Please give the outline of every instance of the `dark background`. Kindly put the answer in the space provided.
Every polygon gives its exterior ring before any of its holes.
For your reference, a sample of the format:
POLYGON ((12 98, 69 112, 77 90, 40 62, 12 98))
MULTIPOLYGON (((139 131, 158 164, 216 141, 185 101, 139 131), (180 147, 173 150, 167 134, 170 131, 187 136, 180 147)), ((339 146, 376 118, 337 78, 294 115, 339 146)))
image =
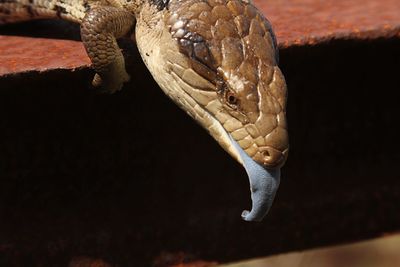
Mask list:
MULTIPOLYGON (((288 112, 290 143, 290 154, 282 173, 282 183, 272 210, 262 223, 241 222, 240 213, 251 206, 247 177, 244 169, 224 152, 208 134, 167 98, 152 79, 132 45, 125 45, 132 80, 122 91, 114 95, 98 95, 89 85, 93 74, 91 70, 36 72, 0 77, 0 266, 67 266, 71 259, 82 256, 103 259, 116 266, 151 266, 162 253, 180 253, 185 255, 183 260, 200 259, 223 262, 369 238, 398 230, 400 223, 399 138, 400 90, 400 39, 368 41, 334 41, 316 46, 294 47, 281 51, 281 68, 287 79, 289 91, 288 112)), ((0 34, 16 34, 58 38, 77 39, 77 28, 61 23, 37 22, 2 28, 0 34)))

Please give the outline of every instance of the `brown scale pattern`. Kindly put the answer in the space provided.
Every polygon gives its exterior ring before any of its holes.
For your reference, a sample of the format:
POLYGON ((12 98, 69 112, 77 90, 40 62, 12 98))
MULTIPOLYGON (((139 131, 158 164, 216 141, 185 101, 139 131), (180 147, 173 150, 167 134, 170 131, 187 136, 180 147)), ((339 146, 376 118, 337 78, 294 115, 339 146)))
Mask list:
POLYGON ((169 5, 170 14, 166 19, 166 23, 169 27, 172 35, 179 43, 181 52, 191 58, 192 68, 199 74, 215 84, 217 91, 223 82, 235 76, 246 81, 244 88, 229 88, 241 99, 240 108, 244 113, 250 114, 250 120, 254 123, 259 112, 257 105, 258 97, 257 87, 261 85, 267 89, 271 81, 277 57, 277 45, 270 24, 255 7, 239 0, 190 0, 183 3, 175 0, 169 5))
POLYGON ((125 19, 127 19, 125 13, 121 13, 119 9, 110 7, 101 7, 96 9, 96 12, 89 12, 86 19, 90 23, 83 23, 81 27, 83 41, 90 47, 87 52, 93 63, 98 68, 97 71, 101 71, 103 67, 106 67, 109 62, 113 61, 116 56, 116 48, 115 50, 116 43, 115 38, 113 33, 125 32, 121 29, 125 19), (115 22, 116 21, 120 23, 110 23, 111 21, 115 22))
POLYGON ((126 72, 125 67, 124 58, 118 45, 116 39, 121 37, 128 33, 134 24, 134 18, 131 13, 122 9, 106 6, 99 6, 91 9, 85 16, 81 25, 81 37, 93 66, 97 73, 93 81, 93 85, 103 87, 105 91, 114 92, 122 87, 123 83, 129 80, 129 76, 126 72))

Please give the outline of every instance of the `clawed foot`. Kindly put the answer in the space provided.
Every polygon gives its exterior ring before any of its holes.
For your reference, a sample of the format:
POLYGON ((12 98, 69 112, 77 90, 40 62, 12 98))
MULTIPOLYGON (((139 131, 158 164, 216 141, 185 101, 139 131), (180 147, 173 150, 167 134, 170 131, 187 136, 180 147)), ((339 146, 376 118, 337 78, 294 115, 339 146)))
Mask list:
POLYGON ((124 84, 130 80, 130 76, 125 72, 113 77, 107 77, 107 75, 103 75, 104 79, 100 74, 96 73, 93 79, 92 84, 95 88, 98 88, 100 92, 104 93, 108 93, 112 94, 117 92, 121 90, 124 84))
POLYGON ((94 87, 99 88, 101 92, 108 93, 112 94, 122 89, 123 85, 130 80, 130 75, 126 72, 125 67, 124 59, 121 52, 119 54, 111 63, 106 66, 102 68, 97 70, 97 72, 94 77, 92 84, 94 87))
POLYGON ((94 87, 99 87, 101 92, 114 93, 120 90, 125 82, 129 81, 129 76, 125 69, 125 64, 123 55, 117 43, 116 39, 124 36, 130 32, 134 26, 135 22, 135 17, 131 12, 122 8, 122 0, 107 0, 111 6, 98 6, 91 9, 87 12, 81 24, 81 37, 89 57, 92 62, 92 68, 97 72, 92 83, 94 87))

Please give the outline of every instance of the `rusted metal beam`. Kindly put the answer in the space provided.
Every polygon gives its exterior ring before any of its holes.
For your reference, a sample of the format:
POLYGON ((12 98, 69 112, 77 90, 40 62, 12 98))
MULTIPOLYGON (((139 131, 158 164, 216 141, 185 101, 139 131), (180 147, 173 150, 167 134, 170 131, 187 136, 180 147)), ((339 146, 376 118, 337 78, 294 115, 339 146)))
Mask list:
POLYGON ((1 62, 0 67, 0 75, 9 75, 32 71, 36 71, 40 72, 44 71, 60 69, 68 69, 73 70, 77 68, 87 67, 90 65, 90 61, 85 52, 82 43, 76 41, 26 37, 14 36, 0 36, 0 58, 1 62))
MULTIPOLYGON (((0 66, 12 66, 18 75, 2 75, 0 82, 0 266, 64 266, 94 262, 106 266, 159 266, 189 263, 224 262, 361 239, 399 230, 400 182, 398 171, 400 143, 398 139, 399 89, 400 40, 396 38, 373 38, 387 35, 370 35, 371 40, 335 40, 312 46, 281 43, 281 66, 286 76, 289 88, 288 116, 291 140, 291 153, 283 172, 281 188, 271 212, 263 223, 250 224, 240 220, 240 212, 250 206, 247 179, 244 170, 212 141, 210 137, 164 96, 143 65, 135 49, 127 49, 132 81, 117 95, 98 95, 87 88, 93 74, 87 67, 87 58, 66 56, 70 63, 51 65, 52 59, 45 68, 34 67, 37 71, 52 70, 38 73, 29 68, 20 68, 1 59, 0 66)), ((72 53, 79 53, 79 41, 64 48, 65 40, 45 40, 53 43, 53 52, 42 53, 43 63, 45 58, 58 49, 70 48, 72 53)), ((16 51, 0 39, 0 57, 11 56, 7 51, 16 51)), ((12 26, 12 32, 24 33, 28 26, 12 26)), ((279 18, 275 18, 276 30, 283 36, 279 18)), ((313 10, 303 17, 319 17, 313 10)), ((38 30, 39 37, 51 36, 51 32, 42 33, 38 30)), ((292 1, 292 14, 299 2, 292 1)), ((76 39, 76 31, 72 29, 71 37, 76 39)), ((391 5, 385 12, 393 12, 391 5)), ((1 33, 10 33, 10 27, 1 33)), ((340 7, 345 2, 336 1, 340 7)))
MULTIPOLYGON (((314 0, 290 0, 286 1, 264 0, 254 0, 255 5, 261 9, 274 27, 281 48, 296 46, 317 44, 333 40, 391 38, 400 34, 400 1, 396 0, 328 0, 323 2, 314 0)), ((0 62, 0 76, 8 74, 30 71, 41 71, 55 69, 72 69, 89 66, 89 60, 81 43, 64 40, 46 39, 23 37, 0 36, 0 62)), ((73 28, 73 26, 63 23, 51 26, 52 32, 45 28, 50 24, 46 22, 45 24, 36 23, 36 29, 25 23, 24 27, 39 33, 39 35, 47 37, 51 36, 69 37, 74 33, 76 40, 77 29, 69 30, 69 35, 65 34, 66 28, 73 28), (41 34, 39 27, 43 27, 41 34)), ((0 29, 0 34, 15 34, 15 26, 0 29)), ((22 35, 38 36, 20 29, 16 31, 22 35)))
POLYGON ((198 259, 221 262, 266 255, 376 236, 399 229, 400 180, 397 168, 399 160, 398 123, 400 82, 398 74, 400 40, 392 40, 371 43, 343 42, 313 47, 290 48, 281 54, 282 68, 286 75, 290 91, 288 116, 290 125, 291 153, 283 172, 282 184, 271 212, 263 223, 250 224, 240 220, 240 212, 250 206, 248 186, 244 170, 212 141, 210 137, 164 96, 142 66, 137 66, 127 90, 112 96, 95 95, 87 88, 91 75, 89 71, 55 71, 40 75, 33 73, 0 78, 0 152, 0 244, 0 251, 7 266, 64 266, 72 259, 80 256, 98 258, 117 266, 150 266, 163 252, 183 254, 184 263, 198 259))
POLYGON ((396 0, 354 0, 350 1, 342 0, 328 0, 324 1, 310 0, 292 0, 284 1, 280 0, 276 1, 272 0, 259 0, 254 2, 260 7, 271 21, 278 36, 280 48, 284 48, 293 46, 312 45, 334 40, 359 39, 363 40, 381 38, 399 37, 400 29, 400 16, 398 11, 400 8, 400 2, 396 0))

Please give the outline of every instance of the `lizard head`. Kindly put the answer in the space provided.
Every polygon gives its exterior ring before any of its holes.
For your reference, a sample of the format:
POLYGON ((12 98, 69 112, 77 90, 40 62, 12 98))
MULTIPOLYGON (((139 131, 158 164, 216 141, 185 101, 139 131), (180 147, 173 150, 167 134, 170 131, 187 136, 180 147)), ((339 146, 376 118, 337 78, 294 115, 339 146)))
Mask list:
POLYGON ((285 114, 286 110, 286 84, 283 76, 277 65, 277 45, 270 24, 256 8, 249 3, 236 0, 188 0, 184 2, 171 0, 168 7, 155 23, 160 29, 159 35, 152 33, 152 37, 138 43, 142 56, 150 70, 164 92, 206 129, 222 147, 244 166, 249 176, 253 207, 250 212, 246 211, 242 214, 243 219, 250 221, 260 221, 269 210, 279 184, 280 168, 285 162, 288 152, 288 137, 285 114), (149 44, 158 38, 161 48, 156 51, 149 44))

